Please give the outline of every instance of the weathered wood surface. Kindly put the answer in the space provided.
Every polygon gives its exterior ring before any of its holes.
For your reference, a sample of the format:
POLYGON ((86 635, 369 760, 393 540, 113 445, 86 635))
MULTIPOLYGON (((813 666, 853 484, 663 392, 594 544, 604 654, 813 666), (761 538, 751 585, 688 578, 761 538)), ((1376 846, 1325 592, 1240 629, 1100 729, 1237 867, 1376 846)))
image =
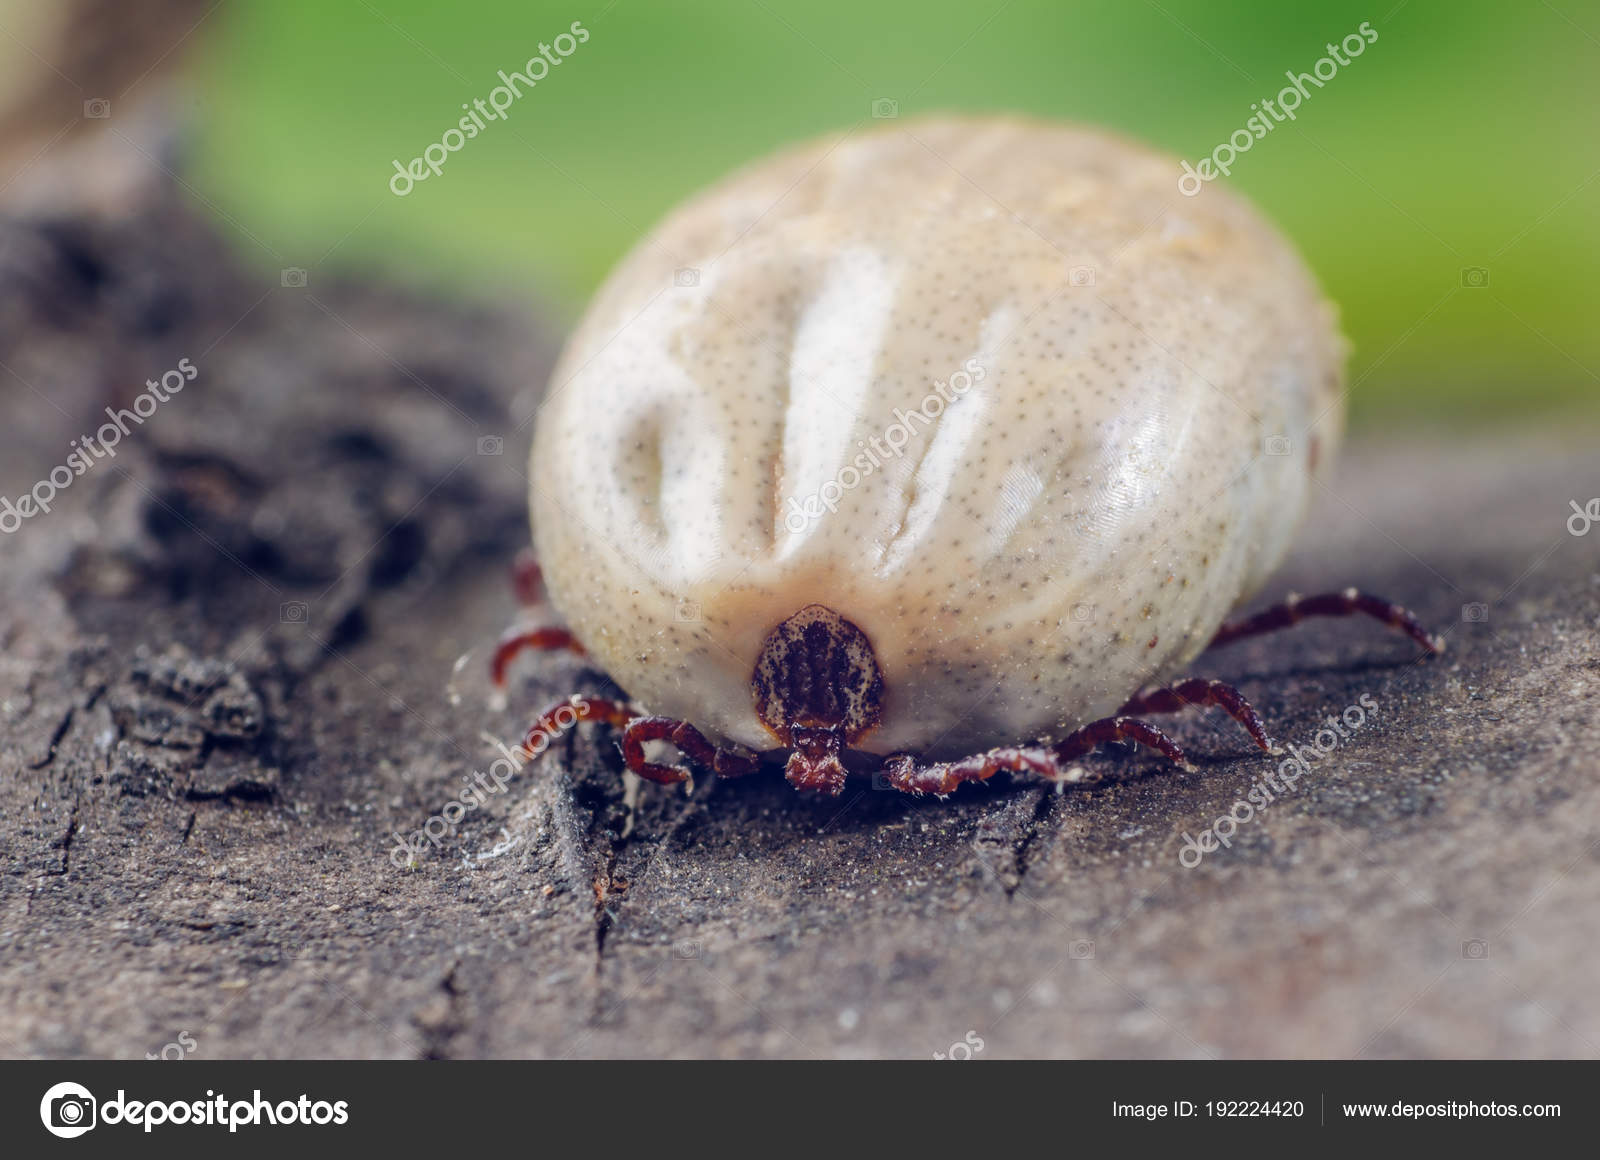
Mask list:
POLYGON ((606 687, 569 658, 523 666, 505 710, 488 702, 486 647, 513 616, 508 561, 523 542, 526 428, 552 349, 517 309, 468 310, 364 285, 283 286, 278 270, 246 270, 167 190, 128 216, 29 217, 0 226, 0 482, 13 498, 67 456, 69 442, 186 356, 200 377, 0 547, 0 1054, 139 1058, 189 1034, 199 1056, 929 1056, 975 1035, 985 1056, 1588 1056, 1600 1054, 1600 997, 1592 981, 1600 934, 1600 534, 1568 534, 1569 501, 1600 495, 1594 432, 1371 442, 1349 455, 1277 586, 1307 591, 1355 583, 1408 602, 1450 637, 1446 656, 1417 665, 1411 644, 1361 623, 1319 624, 1203 659, 1195 671, 1237 680, 1281 739, 1310 747, 1326 717, 1371 696, 1372 720, 1198 869, 1180 867, 1181 834, 1197 834, 1274 767, 1216 710, 1172 721, 1173 732, 1202 756, 1198 774, 1176 774, 1143 754, 1091 758, 1089 783, 1061 795, 1022 780, 918 802, 864 785, 829 803, 799 797, 774 777, 625 796, 612 734, 585 729, 490 799, 409 871, 392 864, 393 833, 416 831, 553 694, 606 687))

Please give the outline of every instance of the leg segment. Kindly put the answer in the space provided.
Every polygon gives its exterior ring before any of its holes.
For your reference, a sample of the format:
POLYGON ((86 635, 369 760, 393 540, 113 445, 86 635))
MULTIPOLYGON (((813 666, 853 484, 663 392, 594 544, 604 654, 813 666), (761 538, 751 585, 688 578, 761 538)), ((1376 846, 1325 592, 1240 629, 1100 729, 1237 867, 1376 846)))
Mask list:
POLYGON ((1182 749, 1161 731, 1143 721, 1121 716, 1092 721, 1053 746, 1003 747, 952 762, 919 766, 911 755, 897 754, 885 760, 882 773, 892 788, 918 795, 929 793, 944 797, 964 782, 985 780, 1003 770, 1032 772, 1052 781, 1062 781, 1073 759, 1087 754, 1102 743, 1127 739, 1158 750, 1186 771, 1193 769, 1182 749))
POLYGON ((1224 624, 1207 647, 1219 647, 1238 640, 1283 629, 1310 617, 1342 617, 1360 614, 1374 618, 1408 635, 1432 655, 1443 651, 1444 639, 1430 635, 1412 613, 1400 606, 1349 587, 1341 592, 1305 597, 1292 594, 1282 603, 1240 620, 1224 624))
POLYGON ((530 630, 513 629, 500 639, 491 658, 491 681, 496 688, 504 689, 510 663, 525 650, 565 650, 581 657, 587 655, 586 651, 569 630, 559 627, 544 627, 530 630))
POLYGON ((759 756, 749 752, 715 747, 692 724, 664 717, 636 716, 627 704, 610 699, 575 696, 555 702, 538 717, 520 748, 525 760, 535 761, 549 746, 552 739, 583 721, 597 721, 623 729, 622 751, 629 769, 648 780, 667 785, 688 780, 691 772, 681 767, 649 762, 645 759, 644 743, 653 740, 667 740, 689 758, 719 776, 740 776, 754 771, 759 765, 759 756))
MULTIPOLYGON (((531 629, 513 628, 504 634, 498 642, 491 660, 491 679, 495 689, 504 689, 509 665, 521 652, 529 650, 565 650, 582 657, 588 654, 568 629, 552 626, 531 629)), ((514 558, 512 573, 513 585, 518 603, 525 608, 538 607, 544 603, 542 571, 531 548, 523 548, 514 558)))
POLYGON ((634 716, 626 704, 611 699, 574 696, 554 702, 538 716, 518 750, 526 761, 534 761, 543 754, 553 740, 582 721, 599 721, 624 729, 634 716))
POLYGON ((1099 745, 1114 741, 1133 741, 1161 752, 1184 771, 1193 772, 1195 768, 1179 745, 1157 728, 1139 719, 1119 715, 1092 722, 1069 735, 1053 748, 1057 758, 1064 763, 1092 752, 1099 745))
POLYGON ((717 776, 728 777, 742 776, 755 771, 760 765, 760 758, 752 752, 716 747, 697 729, 689 723, 665 717, 637 717, 627 725, 623 741, 623 753, 630 769, 647 779, 667 784, 687 780, 691 774, 685 768, 646 762, 642 743, 652 740, 667 740, 687 757, 717 776))
POLYGON ((1119 710, 1119 716, 1136 716, 1149 713, 1175 713, 1187 707, 1214 705, 1222 708, 1249 732, 1250 736, 1263 751, 1270 753, 1277 751, 1267 735, 1257 712, 1235 687, 1217 681, 1191 678, 1175 686, 1137 694, 1119 710))
POLYGON ((1003 747, 952 762, 920 766, 910 754, 897 754, 886 759, 881 774, 891 788, 916 795, 931 793, 942 797, 950 793, 963 782, 985 780, 1003 770, 1032 772, 1052 781, 1060 777, 1061 767, 1052 750, 1044 747, 1003 747))
POLYGON ((544 602, 544 592, 541 568, 531 548, 524 548, 517 553, 513 563, 513 585, 518 603, 524 607, 536 607, 544 602))

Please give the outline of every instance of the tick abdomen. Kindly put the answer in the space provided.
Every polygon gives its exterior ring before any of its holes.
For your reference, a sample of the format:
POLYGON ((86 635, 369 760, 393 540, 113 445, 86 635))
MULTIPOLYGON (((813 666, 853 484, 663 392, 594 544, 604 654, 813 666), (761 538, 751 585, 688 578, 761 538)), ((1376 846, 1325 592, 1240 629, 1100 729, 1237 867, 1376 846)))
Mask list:
POLYGON ((863 750, 953 756, 1027 737, 1052 737, 1114 710, 1137 688, 1170 674, 1201 650, 1229 610, 1277 565, 1301 516, 1315 465, 1330 460, 1342 423, 1341 346, 1329 308, 1292 249, 1247 205, 1214 185, 1192 199, 1176 192, 1177 162, 1094 131, 998 118, 914 121, 872 134, 806 145, 732 177, 676 212, 615 271, 566 349, 540 419, 532 458, 535 537, 553 602, 594 657, 640 703, 756 749, 774 745, 751 684, 770 633, 809 605, 821 605, 865 634, 882 675, 881 719, 854 744, 863 750))

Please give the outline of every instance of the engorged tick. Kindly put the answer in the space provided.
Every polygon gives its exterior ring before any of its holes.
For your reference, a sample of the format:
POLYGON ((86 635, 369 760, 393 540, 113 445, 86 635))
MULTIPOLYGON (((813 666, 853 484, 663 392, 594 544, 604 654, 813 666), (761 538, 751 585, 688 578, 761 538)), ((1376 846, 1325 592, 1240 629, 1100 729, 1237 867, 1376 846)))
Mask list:
MULTIPOLYGON (((1400 607, 1354 590, 1290 600, 1236 623, 1223 621, 1277 566, 1342 430, 1344 352, 1333 311, 1290 246, 1245 201, 1214 185, 1192 199, 1177 194, 1176 161, 1090 129, 998 117, 929 119, 798 147, 736 174, 676 211, 614 271, 567 346, 538 419, 531 460, 533 535, 550 602, 568 625, 510 634, 496 652, 496 683, 521 648, 560 647, 587 654, 634 699, 559 701, 536 722, 524 750, 572 714, 620 727, 627 766, 657 783, 687 780, 688 768, 646 761, 644 743, 663 740, 716 775, 743 775, 778 757, 795 787, 838 795, 850 771, 875 773, 903 792, 942 794, 1005 769, 1066 779, 1075 759, 1114 739, 1141 743, 1188 767, 1181 747, 1139 715, 1219 705, 1271 752, 1260 718, 1234 687, 1198 678, 1161 687, 1206 649, 1318 616, 1372 615, 1434 652, 1442 646, 1400 607)), ((520 588, 535 599, 538 569, 525 564, 520 588)))

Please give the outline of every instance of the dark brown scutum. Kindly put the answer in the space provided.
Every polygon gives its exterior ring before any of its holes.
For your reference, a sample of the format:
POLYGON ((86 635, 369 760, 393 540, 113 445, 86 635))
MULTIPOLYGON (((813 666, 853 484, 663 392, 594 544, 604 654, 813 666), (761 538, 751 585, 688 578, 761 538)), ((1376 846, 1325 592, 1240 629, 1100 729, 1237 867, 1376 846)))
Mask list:
POLYGON ((783 745, 793 744, 791 733, 798 726, 837 729, 846 743, 853 743, 880 721, 883 682, 870 641, 857 626, 820 604, 806 606, 772 630, 765 641, 751 677, 756 712, 766 727, 783 745))

